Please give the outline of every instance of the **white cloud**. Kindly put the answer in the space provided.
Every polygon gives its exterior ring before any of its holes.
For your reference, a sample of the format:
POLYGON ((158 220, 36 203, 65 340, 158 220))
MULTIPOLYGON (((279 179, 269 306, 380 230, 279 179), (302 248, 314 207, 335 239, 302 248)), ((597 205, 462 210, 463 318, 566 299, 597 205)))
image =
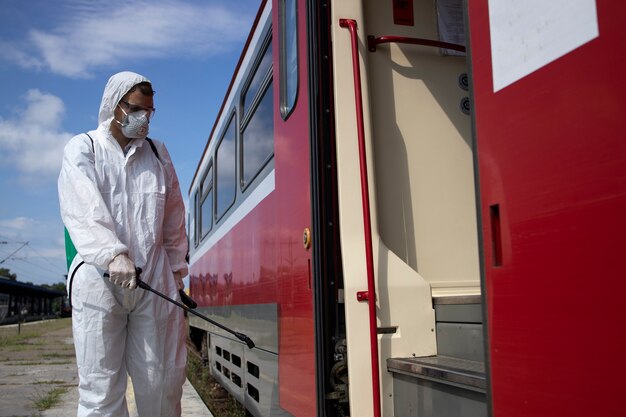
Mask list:
POLYGON ((169 0, 154 1, 117 2, 105 1, 82 2, 78 1, 70 2, 62 11, 64 15, 50 30, 31 29, 28 34, 27 44, 18 46, 4 43, 3 48, 10 52, 6 57, 23 68, 46 68, 55 73, 74 78, 89 77, 94 69, 116 67, 130 60, 153 59, 178 57, 185 58, 218 54, 239 43, 248 32, 253 10, 233 11, 234 3, 227 9, 220 5, 203 3, 195 4, 169 0))
MULTIPOLYGON (((23 217, 17 217, 12 219, 0 220, 0 230, 2 230, 3 234, 7 234, 7 229, 13 232, 21 231, 33 228, 37 225, 37 221, 31 218, 23 217)), ((11 235, 14 236, 14 234, 11 235)))
POLYGON ((74 135, 62 130, 61 121, 65 113, 65 107, 63 101, 58 97, 33 89, 28 91, 23 98, 25 105, 13 118, 8 119, 0 118, 0 160, 4 166, 15 167, 19 173, 21 181, 31 183, 42 183, 52 180, 56 181, 62 159, 64 145, 74 135))
POLYGON ((27 241, 29 245, 36 247, 39 255, 49 257, 64 256, 64 240, 63 227, 57 219, 51 220, 39 219, 23 216, 16 216, 18 217, 0 219, 0 241, 8 241, 11 251, 27 241))
POLYGON ((0 48, 3 52, 3 59, 15 63, 19 66, 26 69, 41 69, 43 66, 43 62, 39 59, 31 55, 23 50, 25 49, 24 45, 13 44, 5 41, 0 41, 0 48))

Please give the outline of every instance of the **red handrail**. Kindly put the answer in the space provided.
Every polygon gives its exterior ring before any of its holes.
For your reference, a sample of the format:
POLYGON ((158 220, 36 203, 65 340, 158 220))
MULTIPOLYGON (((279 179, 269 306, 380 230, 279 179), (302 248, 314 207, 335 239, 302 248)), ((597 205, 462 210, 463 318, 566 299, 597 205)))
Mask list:
POLYGON ((419 38, 415 38, 396 36, 387 36, 375 37, 370 35, 368 38, 368 49, 371 53, 376 51, 376 45, 384 43, 402 43, 436 47, 438 48, 449 49, 464 52, 466 51, 465 46, 451 43, 434 40, 419 38))
POLYGON ((367 270, 367 281, 368 287, 367 292, 361 291, 357 293, 357 300, 362 301, 368 301, 371 355, 373 397, 374 417, 381 417, 381 412, 378 349, 376 306, 376 296, 374 274, 370 208, 364 128, 360 69, 358 52, 357 25, 356 21, 351 19, 339 19, 340 27, 346 28, 350 31, 352 51, 353 69, 358 139, 360 166, 361 188, 363 211, 364 232, 367 270))

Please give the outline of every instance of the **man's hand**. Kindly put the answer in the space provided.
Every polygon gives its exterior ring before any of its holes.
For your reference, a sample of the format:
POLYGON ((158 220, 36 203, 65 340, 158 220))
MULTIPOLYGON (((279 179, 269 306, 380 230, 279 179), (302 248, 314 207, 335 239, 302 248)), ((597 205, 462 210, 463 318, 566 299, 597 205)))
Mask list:
POLYGON ((108 268, 109 272, 109 279, 112 283, 131 290, 137 288, 136 273, 136 269, 134 264, 130 259, 127 254, 122 253, 117 255, 109 264, 108 268))
POLYGON ((183 278, 186 274, 184 270, 180 270, 178 271, 174 271, 173 273, 175 281, 177 284, 179 290, 183 290, 185 287, 185 285, 183 281, 183 278))

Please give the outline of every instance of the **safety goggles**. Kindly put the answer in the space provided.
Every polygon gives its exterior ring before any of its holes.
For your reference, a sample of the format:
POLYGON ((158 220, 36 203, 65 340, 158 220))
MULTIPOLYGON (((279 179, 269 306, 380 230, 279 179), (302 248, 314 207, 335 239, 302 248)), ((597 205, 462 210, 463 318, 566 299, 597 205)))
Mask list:
POLYGON ((127 113, 132 113, 141 111, 145 111, 148 118, 152 117, 156 110, 155 108, 151 107, 145 107, 143 106, 130 103, 124 100, 119 101, 124 104, 127 108, 127 113))

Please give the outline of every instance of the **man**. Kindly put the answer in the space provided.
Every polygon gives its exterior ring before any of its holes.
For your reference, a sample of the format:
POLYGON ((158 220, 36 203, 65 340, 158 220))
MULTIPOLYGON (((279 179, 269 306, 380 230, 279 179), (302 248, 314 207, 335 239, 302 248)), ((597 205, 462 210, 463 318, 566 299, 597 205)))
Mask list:
POLYGON ((163 143, 146 139, 150 120, 154 113, 152 88, 149 79, 131 72, 122 72, 112 76, 105 87, 99 113, 98 129, 73 137, 66 146, 58 186, 62 218, 78 253, 70 267, 69 292, 73 309, 73 331, 79 377, 79 395, 78 416, 128 416, 125 394, 128 374, 132 380, 138 412, 140 417, 181 416, 180 402, 185 375, 186 354, 183 311, 149 292, 135 289, 137 282, 136 267, 141 268, 140 279, 155 289, 177 299, 187 268, 185 257, 187 253, 184 207, 177 177, 169 155, 163 143))

